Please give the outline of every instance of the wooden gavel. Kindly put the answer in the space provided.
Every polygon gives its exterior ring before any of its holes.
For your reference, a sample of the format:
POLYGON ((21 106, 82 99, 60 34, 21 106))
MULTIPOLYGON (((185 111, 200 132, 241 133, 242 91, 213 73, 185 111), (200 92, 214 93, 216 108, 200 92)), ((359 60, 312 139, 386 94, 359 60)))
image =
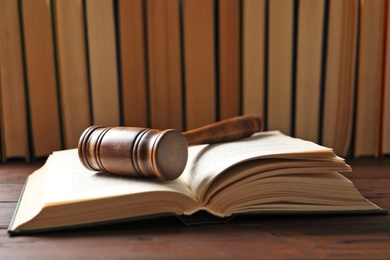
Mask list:
POLYGON ((262 122, 259 117, 248 115, 250 116, 240 116, 224 120, 192 130, 181 133, 174 129, 162 130, 134 127, 113 127, 91 126, 86 129, 81 135, 78 146, 78 152, 80 160, 85 167, 91 170, 99 171, 103 171, 115 174, 137 177, 156 177, 165 180, 172 180, 178 178, 181 174, 186 166, 188 154, 188 146, 200 144, 210 144, 231 141, 247 137, 262 129, 262 122))

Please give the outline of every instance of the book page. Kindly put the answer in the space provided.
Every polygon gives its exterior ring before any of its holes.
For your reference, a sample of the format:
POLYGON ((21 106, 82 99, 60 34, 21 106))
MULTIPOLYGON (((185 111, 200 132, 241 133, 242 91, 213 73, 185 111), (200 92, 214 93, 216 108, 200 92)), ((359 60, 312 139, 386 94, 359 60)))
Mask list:
POLYGON ((224 171, 224 173, 215 178, 205 191, 201 197, 202 205, 207 205, 211 198, 217 196, 218 193, 228 193, 234 187, 239 187, 243 192, 247 192, 246 184, 263 179, 274 178, 280 176, 286 176, 307 175, 312 178, 316 178, 316 175, 324 173, 341 172, 350 172, 351 168, 341 159, 335 157, 333 158, 327 158, 323 160, 319 159, 307 159, 309 160, 301 159, 294 160, 288 159, 266 159, 252 160, 237 164, 224 171))
POLYGON ((34 230, 55 228, 95 223, 160 214, 182 214, 195 211, 199 204, 186 184, 179 179, 172 181, 164 181, 155 179, 139 178, 120 176, 107 173, 87 170, 81 163, 78 157, 77 149, 58 151, 50 155, 44 167, 40 168, 28 179, 25 192, 18 207, 11 229, 16 230, 34 230))
POLYGON ((283 134, 278 131, 259 132, 247 138, 236 141, 210 145, 202 145, 189 147, 189 158, 182 178, 188 183, 199 200, 206 189, 215 178, 225 170, 238 163, 250 160, 262 158, 315 158, 334 157, 335 155, 331 149, 318 145, 312 142, 290 137, 283 134))
POLYGON ((41 210, 44 204, 44 188, 45 178, 47 174, 48 165, 47 161, 40 169, 33 172, 28 178, 24 188, 23 188, 20 200, 13 218, 10 224, 10 229, 14 229, 14 227, 26 222, 31 219, 31 216, 37 215, 41 210))
POLYGON ((133 194, 157 192, 168 192, 179 193, 192 198, 194 197, 187 186, 179 179, 172 181, 166 181, 154 179, 133 178, 125 176, 121 176, 103 172, 90 171, 83 166, 78 158, 77 149, 71 149, 69 150, 54 152, 50 159, 45 196, 45 201, 49 204, 54 204, 61 203, 65 201, 78 201, 125 195, 133 194))

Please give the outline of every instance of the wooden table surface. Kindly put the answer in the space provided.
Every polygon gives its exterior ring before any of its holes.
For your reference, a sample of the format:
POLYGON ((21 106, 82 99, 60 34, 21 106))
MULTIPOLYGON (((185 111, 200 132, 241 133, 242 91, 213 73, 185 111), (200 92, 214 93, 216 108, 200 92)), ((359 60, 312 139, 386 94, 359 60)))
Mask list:
MULTIPOLYGON (((11 219, 26 176, 43 163, 41 162, 34 163, 10 162, 0 165, 0 259, 81 259, 116 259, 120 258, 143 259, 167 258, 172 259, 197 259, 201 258, 214 259, 222 258, 247 259, 303 258, 314 259, 322 258, 375 259, 390 259, 390 215, 350 216, 284 216, 238 217, 228 224, 221 224, 186 227, 175 218, 116 225, 27 236, 10 237, 7 233, 7 228, 11 219)), ((347 175, 355 184, 365 197, 384 208, 390 209, 390 158, 380 159, 364 159, 347 159, 355 172, 347 175)))

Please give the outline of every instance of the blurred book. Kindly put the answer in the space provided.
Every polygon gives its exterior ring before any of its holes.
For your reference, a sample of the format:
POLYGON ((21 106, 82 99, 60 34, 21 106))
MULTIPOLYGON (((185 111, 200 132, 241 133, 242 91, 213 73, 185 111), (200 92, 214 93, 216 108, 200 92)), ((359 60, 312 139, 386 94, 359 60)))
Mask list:
POLYGON ((357 95, 356 112, 355 129, 354 154, 356 157, 363 156, 379 156, 380 129, 382 94, 383 60, 385 13, 385 0, 361 0, 360 13, 359 52, 357 76, 357 95))
POLYGON ((37 1, 22 0, 21 2, 24 49, 25 47, 25 60, 27 84, 28 108, 30 121, 29 130, 32 137, 33 153, 33 157, 42 157, 47 156, 54 151, 62 148, 62 135, 60 125, 60 114, 58 98, 56 69, 54 52, 53 37, 52 7, 50 2, 46 0, 35 0, 37 1))
POLYGON ((0 51, 1 55, 0 64, 0 148, 2 161, 12 158, 21 158, 30 159, 30 155, 28 134, 26 99, 25 79, 23 59, 23 53, 21 37, 21 28, 19 12, 19 2, 16 0, 0 0, 0 51))
POLYGON ((182 61, 181 28, 180 24, 181 20, 179 0, 162 0, 156 1, 152 0, 148 0, 146 4, 148 43, 148 59, 150 116, 152 128, 163 129, 169 129, 173 128, 183 131, 183 109, 184 105, 183 98, 182 61))
POLYGON ((215 51, 214 10, 214 0, 183 0, 183 6, 184 54, 185 78, 184 82, 185 88, 185 105, 186 129, 193 129, 216 121, 216 86, 215 51))
POLYGON ((92 123, 95 124, 109 126, 115 126, 120 124, 120 111, 119 94, 118 71, 116 33, 114 14, 114 3, 110 0, 86 0, 85 3, 87 27, 87 37, 88 51, 92 104, 92 123))
POLYGON ((325 146, 333 148, 336 154, 343 156, 350 155, 350 147, 352 138, 353 126, 355 87, 356 82, 355 77, 357 57, 357 49, 359 9, 359 0, 331 0, 329 3, 329 15, 328 22, 325 79, 323 118, 322 141, 325 146))
POLYGON ((57 61, 58 83, 61 105, 62 131, 64 142, 64 148, 76 148, 80 137, 83 131, 92 124, 91 113, 91 105, 89 93, 89 84, 86 46, 85 29, 84 25, 85 21, 85 15, 83 1, 79 0, 66 1, 54 0, 53 4, 55 27, 55 37, 57 61))

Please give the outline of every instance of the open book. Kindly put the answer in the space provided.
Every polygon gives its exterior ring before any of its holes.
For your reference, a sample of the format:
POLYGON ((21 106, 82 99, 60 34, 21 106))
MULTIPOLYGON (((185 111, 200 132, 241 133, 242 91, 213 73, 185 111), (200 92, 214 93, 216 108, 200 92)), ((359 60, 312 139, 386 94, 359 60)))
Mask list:
POLYGON ((286 136, 277 131, 258 133, 250 137, 236 141, 211 145, 201 145, 189 147, 189 156, 186 168, 182 175, 174 181, 165 181, 154 179, 138 179, 91 171, 84 168, 79 161, 76 149, 54 152, 43 166, 28 177, 12 221, 9 227, 9 233, 20 233, 81 226, 116 221, 120 221, 157 216, 167 213, 180 216, 191 215, 199 211, 206 211, 215 216, 223 218, 243 213, 386 213, 385 209, 380 208, 364 198, 355 187, 352 182, 339 173, 352 171, 344 160, 336 156, 331 149, 320 146, 314 143, 286 136))

